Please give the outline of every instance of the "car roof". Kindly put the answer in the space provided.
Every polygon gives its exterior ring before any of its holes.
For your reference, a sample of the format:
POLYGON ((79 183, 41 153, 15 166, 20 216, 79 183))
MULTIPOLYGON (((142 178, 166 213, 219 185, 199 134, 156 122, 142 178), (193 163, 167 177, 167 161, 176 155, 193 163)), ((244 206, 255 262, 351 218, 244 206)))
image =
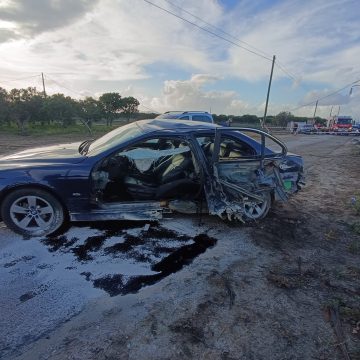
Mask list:
POLYGON ((145 133, 157 131, 162 131, 166 130, 176 132, 188 132, 198 130, 211 130, 222 127, 216 124, 197 121, 181 120, 156 119, 155 119, 151 119, 147 120, 139 120, 134 123, 139 126, 145 133))
POLYGON ((207 111, 203 111, 192 110, 188 111, 168 111, 163 114, 181 114, 179 115, 184 114, 206 114, 210 115, 207 111))

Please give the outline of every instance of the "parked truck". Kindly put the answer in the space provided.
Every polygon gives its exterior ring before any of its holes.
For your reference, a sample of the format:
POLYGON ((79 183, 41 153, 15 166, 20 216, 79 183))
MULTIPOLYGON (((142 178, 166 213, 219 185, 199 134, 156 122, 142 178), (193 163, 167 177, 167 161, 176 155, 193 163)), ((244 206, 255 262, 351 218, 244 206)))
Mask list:
POLYGON ((338 132, 342 131, 343 132, 348 132, 352 131, 353 120, 351 116, 332 116, 329 120, 328 118, 327 128, 331 131, 338 132))

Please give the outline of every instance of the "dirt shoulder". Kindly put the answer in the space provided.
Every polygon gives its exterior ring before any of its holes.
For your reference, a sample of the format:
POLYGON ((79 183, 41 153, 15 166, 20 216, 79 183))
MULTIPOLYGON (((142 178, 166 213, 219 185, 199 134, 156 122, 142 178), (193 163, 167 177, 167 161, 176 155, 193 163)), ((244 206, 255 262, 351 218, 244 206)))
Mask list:
POLYGON ((89 138, 89 136, 85 134, 65 134, 42 136, 24 136, 12 134, 8 134, 0 133, 0 155, 4 155, 17 152, 26 149, 33 148, 41 146, 51 145, 64 143, 79 142, 89 138))
POLYGON ((306 188, 285 205, 277 205, 268 218, 257 224, 242 226, 224 223, 211 217, 204 217, 200 226, 198 219, 180 217, 171 221, 166 225, 192 234, 205 233, 218 239, 217 245, 198 257, 194 262, 152 286, 146 287, 136 294, 98 300, 89 305, 83 312, 51 333, 22 350, 21 359, 226 359, 344 359, 347 352, 351 359, 360 359, 360 239, 353 224, 360 221, 352 198, 360 196, 358 189, 360 170, 360 144, 341 138, 329 138, 319 142, 305 136, 303 142, 289 138, 290 150, 295 149, 308 160, 306 188))

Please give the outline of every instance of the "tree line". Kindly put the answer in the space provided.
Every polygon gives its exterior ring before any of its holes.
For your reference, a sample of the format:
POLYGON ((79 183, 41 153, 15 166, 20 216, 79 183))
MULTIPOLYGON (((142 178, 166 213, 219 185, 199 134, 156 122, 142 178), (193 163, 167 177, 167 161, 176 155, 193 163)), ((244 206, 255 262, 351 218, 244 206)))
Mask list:
POLYGON ((111 126, 115 118, 120 116, 124 118, 129 122, 132 117, 139 112, 138 107, 140 103, 135 97, 123 97, 118 93, 114 92, 104 93, 97 99, 91 97, 87 97, 83 100, 77 100, 60 93, 49 96, 46 96, 43 92, 39 92, 35 87, 31 87, 19 89, 15 88, 9 91, 0 87, 0 126, 16 124, 20 131, 24 131, 25 126, 32 124, 38 124, 45 125, 56 123, 62 126, 67 127, 76 123, 79 119, 90 127, 94 122, 105 119, 107 125, 111 126))
MULTIPOLYGON (((314 119, 311 117, 302 117, 296 116, 289 112, 284 111, 275 115, 271 115, 267 116, 266 121, 267 125, 275 126, 286 127, 289 122, 306 122, 314 119)), ((213 114, 214 121, 217 123, 221 123, 226 122, 230 118, 232 123, 236 125, 246 124, 260 125, 262 118, 255 115, 246 114, 241 116, 231 115, 227 115, 223 114, 219 115, 213 114)), ((315 117, 315 123, 321 125, 326 125, 326 119, 319 117, 315 117)))
MULTIPOLYGON (((33 87, 14 89, 8 91, 0 87, 0 126, 9 126, 16 124, 22 133, 28 125, 45 125, 58 124, 64 127, 72 125, 79 121, 86 124, 90 129, 94 122, 105 121, 108 126, 112 126, 115 119, 121 117, 127 121, 150 118, 154 118, 157 114, 140 113, 138 109, 140 103, 135 97, 122 97, 119 93, 115 92, 104 93, 97 99, 91 97, 87 97, 82 100, 78 100, 60 93, 47 96, 33 87)), ((241 116, 219 114, 221 115, 213 114, 214 122, 219 123, 227 122, 229 117, 234 125, 239 124, 259 125, 261 118, 255 115, 246 114, 241 116)), ((268 116, 266 123, 273 126, 281 126, 286 127, 288 122, 304 122, 313 118, 301 117, 297 117, 289 112, 281 112, 274 116, 268 116)), ((316 117, 315 122, 319 124, 324 124, 327 120, 316 117)))

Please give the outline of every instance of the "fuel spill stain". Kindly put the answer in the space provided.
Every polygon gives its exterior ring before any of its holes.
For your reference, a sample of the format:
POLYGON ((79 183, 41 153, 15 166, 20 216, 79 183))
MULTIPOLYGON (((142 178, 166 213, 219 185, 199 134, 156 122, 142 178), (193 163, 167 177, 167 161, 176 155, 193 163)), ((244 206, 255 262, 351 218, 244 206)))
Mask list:
POLYGON ((139 291, 142 287, 152 285, 171 274, 177 272, 190 263, 198 256, 216 244, 217 240, 204 233, 193 236, 183 234, 156 224, 149 226, 143 223, 133 223, 129 222, 121 223, 117 222, 106 227, 96 226, 97 233, 84 239, 81 235, 68 238, 64 235, 53 237, 48 237, 42 240, 43 244, 47 246, 49 252, 55 252, 72 254, 74 265, 71 269, 78 269, 81 276, 87 281, 92 282, 93 287, 107 292, 110 296, 123 295, 139 291), (126 268, 126 263, 139 268, 135 273, 123 271, 118 272, 113 270, 122 266, 126 268))

